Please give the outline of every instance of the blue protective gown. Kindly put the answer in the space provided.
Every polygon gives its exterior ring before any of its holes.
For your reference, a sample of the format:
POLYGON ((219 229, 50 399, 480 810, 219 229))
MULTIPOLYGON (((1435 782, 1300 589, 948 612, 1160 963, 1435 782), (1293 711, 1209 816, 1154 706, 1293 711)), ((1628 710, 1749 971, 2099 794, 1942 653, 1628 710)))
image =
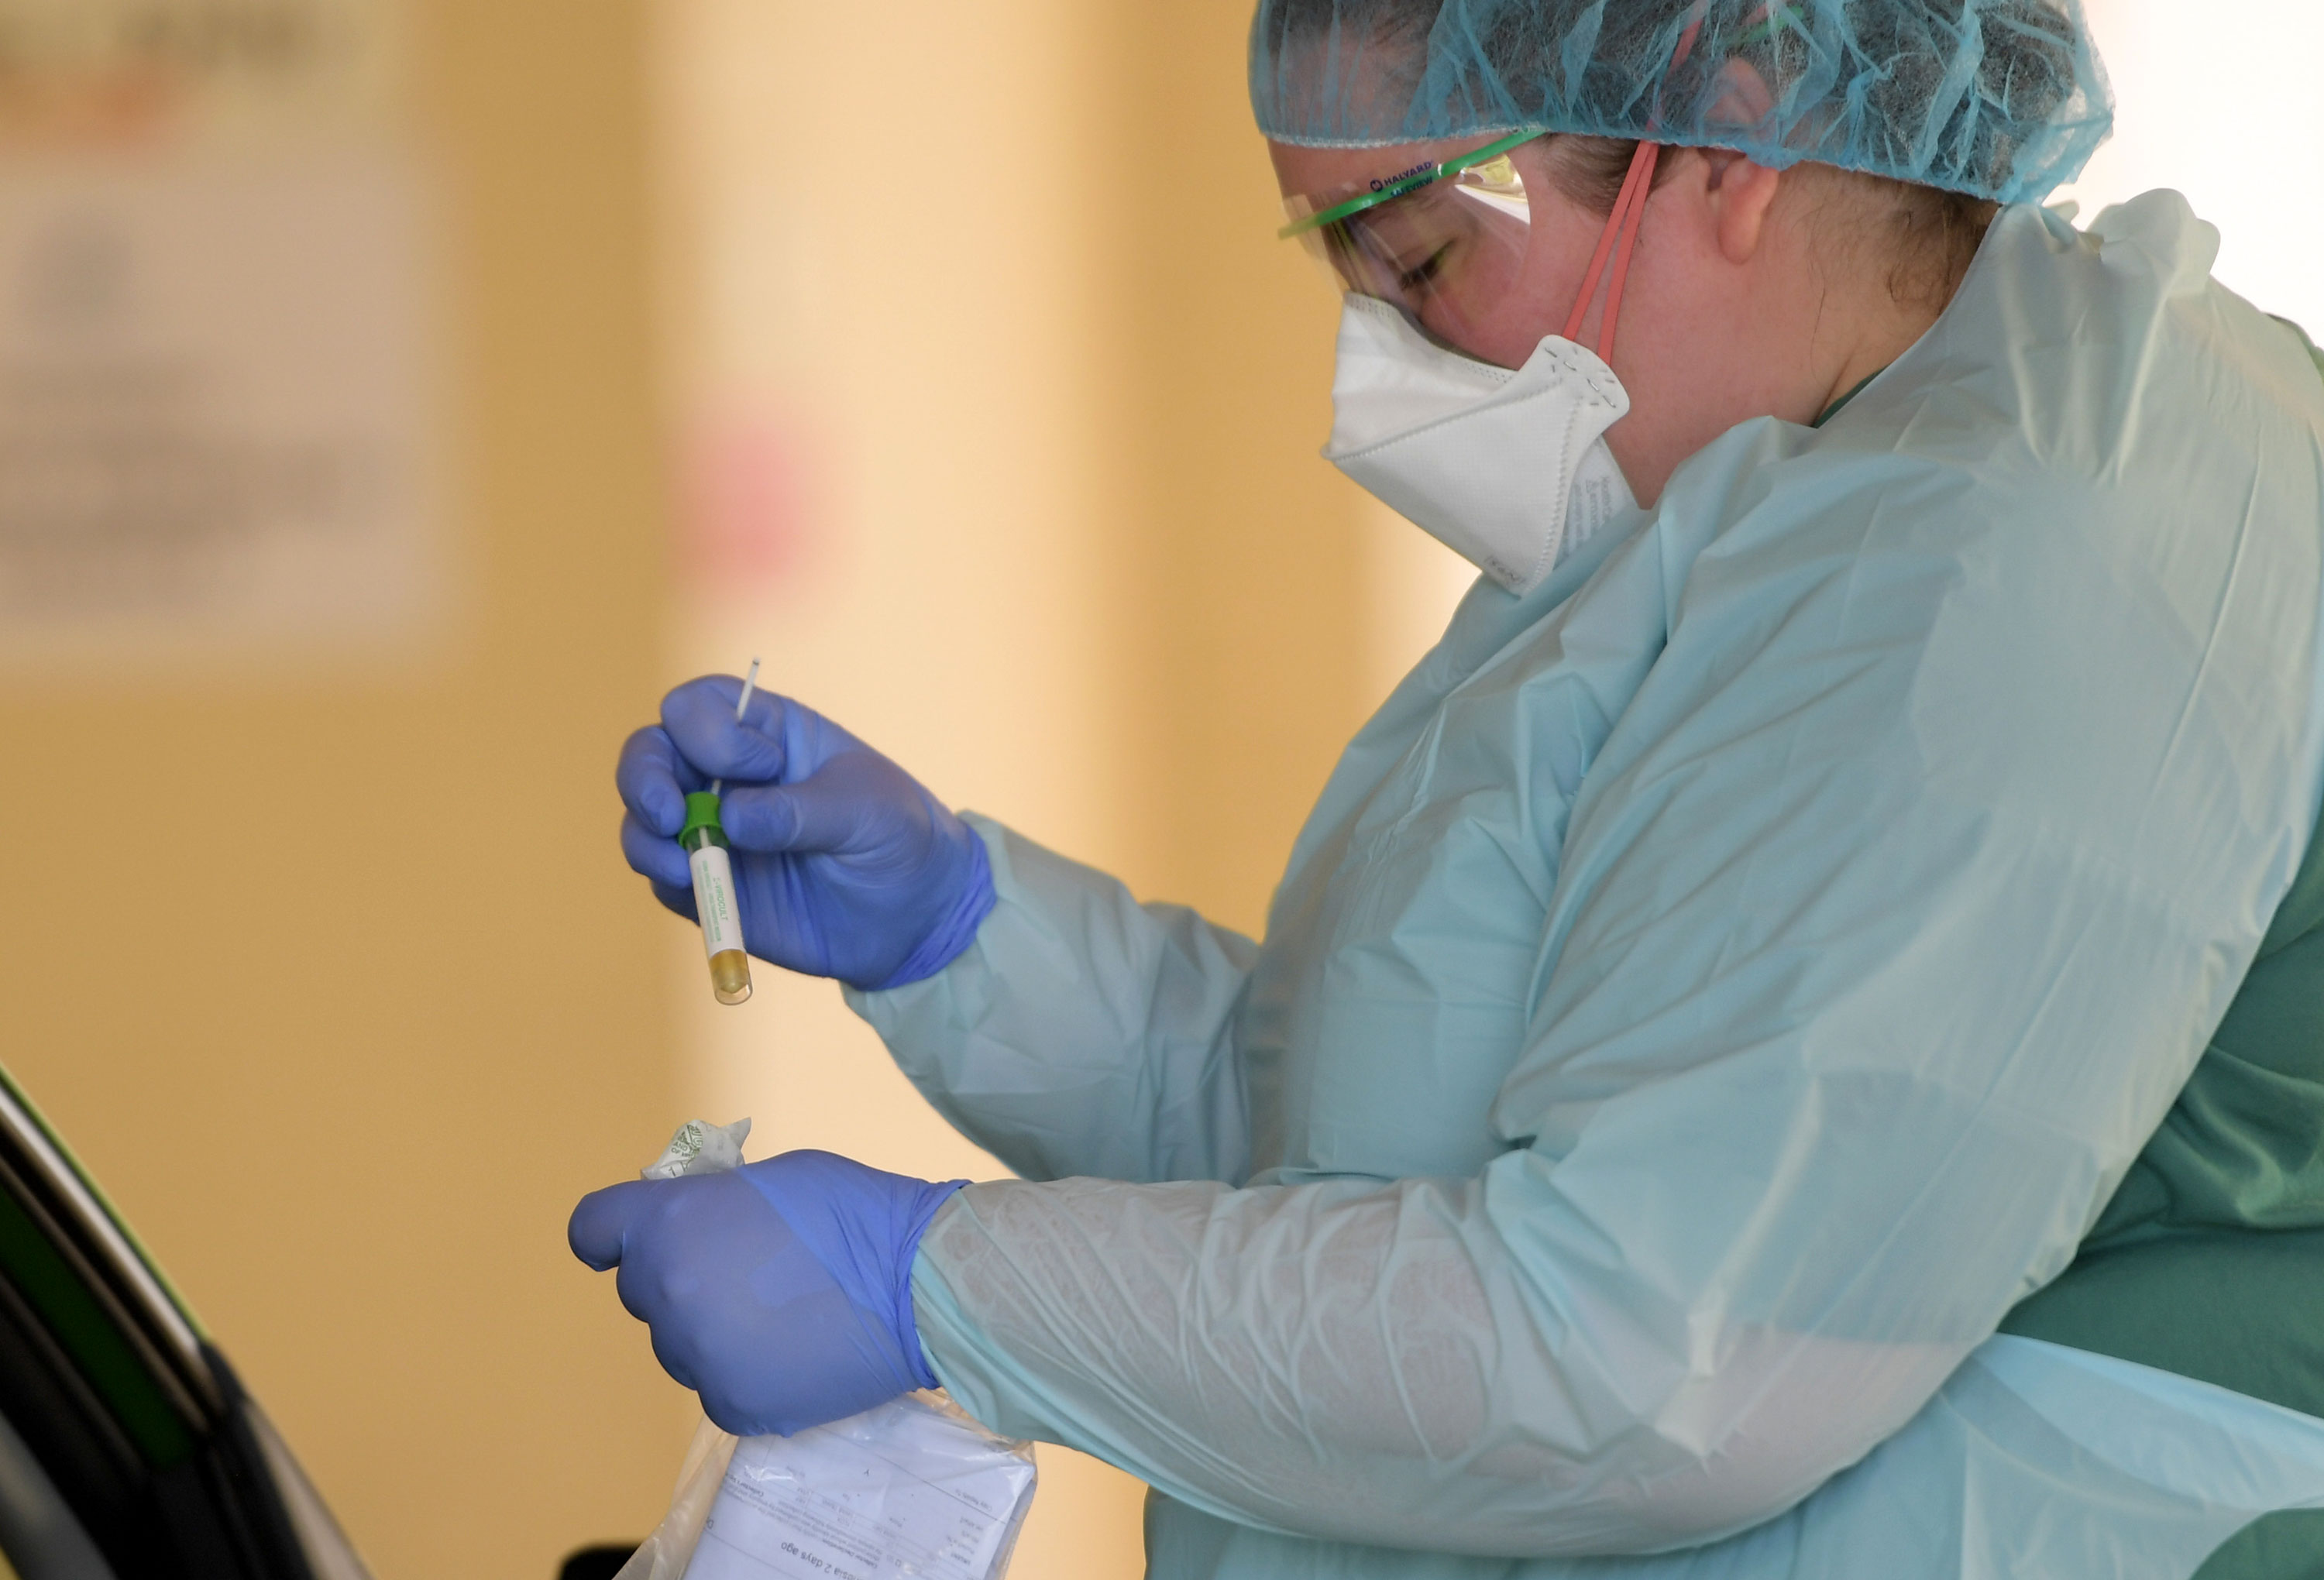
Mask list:
POLYGON ((1149 1563, 1163 1577, 2184 1575, 2256 1510, 2324 1502, 2324 1423, 2172 1374, 1994 1331, 2006 1310, 2062 1268, 2181 1086, 2242 978, 2303 851, 2319 797, 2319 604, 2324 570, 2324 390, 2299 338, 2209 280, 2217 234, 2167 193, 2104 214, 2087 234, 2035 208, 2005 210, 1940 323, 1823 429, 1748 422, 1692 457, 1636 530, 1596 539, 1522 601, 1480 583, 1435 648, 1352 742, 1295 847, 1260 947, 982 822, 1001 900, 970 951, 932 980, 853 1000, 933 1103, 1028 1180, 969 1187, 932 1226, 913 1275, 922 1340, 954 1398, 998 1429, 1083 1447, 1150 1482, 1149 1563))

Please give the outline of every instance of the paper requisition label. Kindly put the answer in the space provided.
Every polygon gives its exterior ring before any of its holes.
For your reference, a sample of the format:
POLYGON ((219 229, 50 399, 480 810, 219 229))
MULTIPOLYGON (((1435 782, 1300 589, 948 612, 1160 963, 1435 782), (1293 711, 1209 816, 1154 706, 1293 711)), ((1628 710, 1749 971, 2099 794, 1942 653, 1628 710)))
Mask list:
POLYGON ((991 1446, 991 1439, 906 1400, 850 1420, 783 1438, 756 1437, 740 1442, 685 1576, 693 1580, 985 1580, 1000 1557, 1034 1483, 1033 1465, 991 1446))
POLYGON ((690 864, 695 896, 706 953, 710 957, 745 947, 736 906, 729 851, 718 846, 707 846, 691 852, 690 864))

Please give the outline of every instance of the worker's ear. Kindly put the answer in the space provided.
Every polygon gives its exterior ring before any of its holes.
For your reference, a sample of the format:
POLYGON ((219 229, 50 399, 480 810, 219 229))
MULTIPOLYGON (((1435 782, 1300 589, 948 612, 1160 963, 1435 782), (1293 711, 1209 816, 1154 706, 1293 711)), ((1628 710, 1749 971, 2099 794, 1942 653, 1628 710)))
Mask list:
POLYGON ((1731 264, 1748 263, 1757 253, 1764 239, 1766 222, 1782 179, 1781 172, 1756 163, 1744 155, 1727 150, 1707 149, 1701 151, 1709 167, 1705 194, 1720 253, 1731 264))
MULTIPOLYGON (((1730 263, 1748 263, 1758 249, 1780 180, 1780 173, 1733 151, 1713 147, 1700 150, 1708 166, 1707 192, 1720 251, 1730 263)), ((1730 59, 1720 70, 1718 94, 1705 117, 1707 128, 1733 127, 1740 133, 1763 128, 1775 101, 1763 76, 1747 61, 1730 59)))

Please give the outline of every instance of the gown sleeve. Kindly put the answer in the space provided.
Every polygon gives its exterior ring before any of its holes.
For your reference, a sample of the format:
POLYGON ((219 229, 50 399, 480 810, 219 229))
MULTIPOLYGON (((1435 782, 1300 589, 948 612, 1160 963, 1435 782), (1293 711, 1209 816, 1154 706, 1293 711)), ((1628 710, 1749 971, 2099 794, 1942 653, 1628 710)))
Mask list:
POLYGON ((1138 903, 1120 881, 1055 853, 972 813, 966 818, 988 847, 998 901, 969 950, 932 978, 885 992, 846 991, 849 1004, 879 1032, 904 1072, 954 1127, 1028 1180, 1088 1175, 1138 1181, 1240 1178, 1249 1152, 1243 1088, 1232 1049, 1232 1017, 1258 951, 1252 941, 1177 905, 1138 903))
MULTIPOLYGON (((932 1225, 914 1268, 916 1312, 933 1367, 966 1409, 1000 1430, 1078 1447, 1220 1518, 1304 1537, 1507 1557, 1650 1552, 1717 1539, 1785 1510, 1901 1427, 2015 1301, 2058 1272, 2165 1111, 2227 1005, 2297 865, 2316 805, 2317 446, 2313 430, 2256 415, 2246 451, 2183 441, 2173 491, 2092 483, 2069 465, 1932 465, 1885 455, 1828 466, 1738 429, 1673 498, 1720 522, 1679 584, 1665 649, 1579 787, 1547 914, 1527 1043, 1491 1116, 1507 1149, 1471 1179, 1320 1180, 1254 1189, 1087 1180, 972 1185, 932 1225)), ((2204 431, 2161 407, 2234 397, 2194 387, 2083 417, 2144 422, 2143 444, 2204 431)))

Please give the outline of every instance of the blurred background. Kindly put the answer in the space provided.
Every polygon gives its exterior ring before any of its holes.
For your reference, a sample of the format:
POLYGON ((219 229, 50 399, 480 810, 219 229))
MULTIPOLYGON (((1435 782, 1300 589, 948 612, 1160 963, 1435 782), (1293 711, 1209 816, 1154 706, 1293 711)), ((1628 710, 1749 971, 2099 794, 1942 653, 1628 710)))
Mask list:
MULTIPOLYGON (((753 1117, 752 1155, 811 1144, 934 1178, 1000 1171, 936 1122, 827 987, 762 969, 748 1006, 712 1004, 696 934, 657 910, 616 853, 613 754, 673 681, 764 658, 767 682, 839 717, 949 798, 1252 931, 1295 828, 1343 739, 1439 629, 1468 574, 1323 465, 1334 302, 1287 245, 1242 92, 1245 0, 831 6, 765 0, 0 0, 0 735, 1 1056, 69 1137, 263 1399, 381 1576, 547 1576, 569 1548, 641 1536, 659 1517, 696 1413, 612 1295, 563 1248, 570 1203, 650 1159, 679 1119, 753 1117)), ((2226 233, 2221 277, 2269 308, 2323 326, 2324 104, 2304 80, 2324 20, 2292 0, 2222 0, 2194 31, 2163 0, 2091 0, 2122 106, 2119 133, 2074 193, 2085 214, 2153 185, 2178 185, 2226 233)), ((1135 1575, 1140 1488, 1106 1466, 1050 1448, 1018 1580, 1135 1575)))

